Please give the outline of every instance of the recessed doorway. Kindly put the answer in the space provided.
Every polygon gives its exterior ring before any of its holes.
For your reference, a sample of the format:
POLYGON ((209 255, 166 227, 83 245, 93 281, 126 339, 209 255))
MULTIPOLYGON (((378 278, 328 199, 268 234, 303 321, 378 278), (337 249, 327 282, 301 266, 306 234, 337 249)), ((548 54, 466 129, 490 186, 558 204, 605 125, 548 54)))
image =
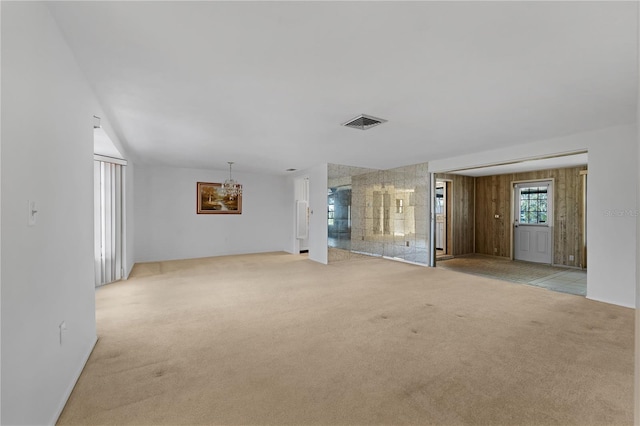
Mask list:
POLYGON ((544 287, 557 291, 581 295, 586 294, 586 258, 587 152, 558 156, 442 172, 436 172, 433 189, 433 221, 434 231, 433 246, 437 263, 450 269, 544 287), (472 191, 463 191, 463 179, 469 179, 472 191), (444 179, 452 179, 453 194, 444 183, 444 179), (470 209, 459 208, 466 200, 470 209), (456 262, 447 260, 450 253, 456 262), (536 274, 528 276, 532 269, 536 274), (467 250, 461 251, 463 244, 467 250), (452 228, 448 233, 448 225, 452 228))
POLYGON ((450 180, 436 180, 435 201, 436 231, 436 258, 441 259, 450 258, 453 253, 452 247, 453 239, 451 238, 452 228, 452 220, 451 189, 452 185, 450 180))

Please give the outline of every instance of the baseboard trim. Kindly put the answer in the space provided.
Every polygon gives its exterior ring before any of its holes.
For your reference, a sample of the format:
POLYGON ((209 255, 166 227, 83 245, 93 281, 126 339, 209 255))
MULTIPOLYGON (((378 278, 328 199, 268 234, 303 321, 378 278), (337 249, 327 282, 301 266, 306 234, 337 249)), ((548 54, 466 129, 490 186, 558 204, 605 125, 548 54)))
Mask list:
POLYGON ((54 425, 56 424, 68 400, 88 361, 98 341, 98 337, 96 336, 95 340, 94 340, 84 358, 84 362, 81 363, 80 368, 76 372, 74 379, 66 391, 57 410, 56 411, 52 420, 49 424, 54 425))
POLYGON ((595 298, 588 295, 584 297, 589 300, 601 303, 604 303, 617 306, 623 307, 625 308, 636 309, 636 307, 630 304, 623 303, 617 302, 612 301, 600 298, 595 298))

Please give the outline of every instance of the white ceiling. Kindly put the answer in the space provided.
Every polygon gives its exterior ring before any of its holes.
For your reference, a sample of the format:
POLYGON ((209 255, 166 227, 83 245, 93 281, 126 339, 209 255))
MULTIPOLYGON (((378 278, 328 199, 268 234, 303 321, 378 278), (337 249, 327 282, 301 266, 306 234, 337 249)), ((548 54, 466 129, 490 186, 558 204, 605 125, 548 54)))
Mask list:
POLYGON ((635 121, 637 86, 637 4, 631 2, 106 2, 48 2, 54 15, 130 157, 137 162, 185 167, 225 169, 227 161, 235 161, 234 171, 284 174, 287 168, 303 169, 322 162, 384 169, 486 150, 635 121), (365 132, 339 126, 361 112, 389 120, 365 132))

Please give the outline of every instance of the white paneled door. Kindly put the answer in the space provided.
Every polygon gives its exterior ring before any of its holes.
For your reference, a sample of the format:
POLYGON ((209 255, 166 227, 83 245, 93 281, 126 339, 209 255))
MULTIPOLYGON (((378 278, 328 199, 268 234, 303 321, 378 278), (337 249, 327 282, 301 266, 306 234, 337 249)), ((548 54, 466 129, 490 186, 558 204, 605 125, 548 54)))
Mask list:
POLYGON ((539 263, 552 264, 553 186, 553 181, 537 181, 533 182, 518 183, 514 187, 514 255, 514 259, 539 263))

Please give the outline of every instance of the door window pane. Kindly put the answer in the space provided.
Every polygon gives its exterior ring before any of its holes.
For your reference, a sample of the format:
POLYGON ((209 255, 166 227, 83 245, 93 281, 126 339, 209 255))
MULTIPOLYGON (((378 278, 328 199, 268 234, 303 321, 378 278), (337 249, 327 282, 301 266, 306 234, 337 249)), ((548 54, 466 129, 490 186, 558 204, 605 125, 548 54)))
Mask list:
POLYGON ((541 186, 539 187, 529 187, 520 189, 520 223, 527 224, 547 224, 547 218, 548 186, 541 186))

